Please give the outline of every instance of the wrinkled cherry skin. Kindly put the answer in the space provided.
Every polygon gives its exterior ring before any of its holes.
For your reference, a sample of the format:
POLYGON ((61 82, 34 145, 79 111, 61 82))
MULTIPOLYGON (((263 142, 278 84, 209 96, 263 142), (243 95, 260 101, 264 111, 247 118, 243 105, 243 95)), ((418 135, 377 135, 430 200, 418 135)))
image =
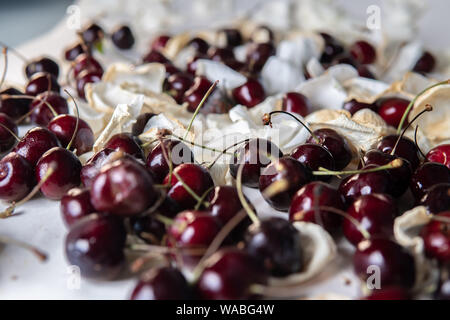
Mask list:
POLYGON ((450 263, 446 264, 440 268, 440 273, 439 282, 436 290, 434 293, 434 298, 440 300, 450 300, 450 263))
POLYGON ((72 66, 73 73, 75 78, 79 78, 78 77, 82 71, 86 71, 88 73, 94 73, 103 74, 103 69, 101 65, 95 58, 88 54, 84 53, 85 54, 80 54, 75 60, 73 63, 73 68, 72 66))
POLYGON ((260 82, 254 79, 249 79, 246 83, 234 89, 233 89, 232 93, 233 97, 236 102, 245 106, 251 108, 262 102, 266 97, 264 89, 260 82))
POLYGON ((335 130, 324 128, 313 131, 314 135, 319 139, 319 143, 315 140, 312 136, 308 138, 307 143, 320 144, 328 150, 334 158, 336 170, 341 170, 345 168, 350 162, 352 158, 352 154, 349 146, 347 141, 339 134, 335 130))
POLYGON ((128 49, 132 48, 135 42, 135 39, 131 30, 128 26, 124 25, 119 27, 112 33, 111 38, 115 46, 119 48, 120 49, 128 49))
POLYGON ((135 123, 133 124, 132 129, 132 134, 133 136, 137 136, 143 133, 144 130, 147 123, 152 117, 156 115, 156 114, 146 112, 148 113, 143 113, 138 116, 135 123))
POLYGON ((60 92, 60 87, 56 79, 53 75, 46 73, 42 73, 40 72, 35 74, 30 78, 28 83, 27 83, 25 91, 27 95, 37 96, 39 94, 50 90, 58 93, 60 92))
POLYGON ((265 200, 274 208, 281 211, 287 211, 291 203, 293 197, 296 191, 312 180, 312 174, 308 168, 293 158, 286 156, 273 162, 265 168, 261 174, 259 181, 259 188, 265 200), (287 186, 278 193, 268 198, 263 192, 273 183, 281 182, 282 181, 286 182, 287 186))
POLYGON ((58 147, 54 147, 43 154, 36 165, 35 171, 36 181, 39 183, 44 177, 51 166, 52 162, 56 164, 55 170, 42 185, 40 189, 44 196, 53 200, 60 200, 66 193, 69 190, 80 185, 80 173, 82 166, 78 158, 71 152, 65 149, 58 147))
POLYGON ((147 209, 154 204, 159 195, 153 186, 153 179, 143 166, 135 161, 129 159, 123 158, 103 167, 92 183, 91 190, 91 199, 95 209, 99 212, 108 212, 112 214, 124 217, 133 216, 142 213, 147 209))
POLYGON ((288 92, 283 96, 282 105, 282 110, 284 111, 291 112, 299 114, 304 117, 308 115, 312 110, 313 109, 311 104, 307 97, 302 94, 295 92, 288 92))
MULTIPOLYGON (((11 149, 14 145, 16 141, 15 137, 3 127, 0 127, 0 153, 3 153, 11 149)), ((10 117, 3 113, 0 113, 0 123, 4 126, 6 127, 16 135, 18 135, 18 128, 14 121, 10 117)))
POLYGON ((0 199, 9 202, 21 200, 30 192, 34 185, 34 176, 33 169, 27 160, 15 152, 11 152, 2 159, 0 161, 0 199))
POLYGON ((450 170, 450 144, 444 144, 436 147, 432 149, 427 153, 426 157, 427 161, 440 163, 446 165, 450 170))
MULTIPOLYGON (((406 137, 402 137, 399 142, 395 150, 394 155, 398 156, 409 161, 414 172, 420 164, 420 159, 419 159, 417 146, 415 144, 412 140, 406 137)), ((390 135, 385 137, 377 144, 377 149, 385 153, 390 154, 394 148, 399 136, 397 135, 390 135)))
MULTIPOLYGON (((52 119, 48 125, 47 128, 56 135, 62 146, 66 147, 69 143, 74 133, 76 126, 77 118, 71 115, 65 114, 67 115, 60 115, 52 119)), ((76 154, 79 155, 83 154, 92 150, 94 143, 94 134, 92 130, 88 124, 82 119, 78 119, 78 127, 76 135, 71 147, 71 151, 72 150, 76 149, 76 154)))
MULTIPOLYGON (((410 101, 400 98, 389 98, 380 102, 378 112, 381 117, 385 120, 387 124, 396 128, 399 126, 401 119, 407 108, 410 102, 410 101)), ((405 120, 404 127, 407 123, 405 120)))
POLYGON ((54 117, 53 113, 48 106, 47 103, 55 110, 57 114, 67 114, 69 111, 67 102, 62 96, 55 92, 47 91, 40 94, 36 97, 37 99, 32 101, 30 107, 33 111, 30 115, 31 122, 41 126, 46 126, 54 117))
POLYGON ((390 287, 378 289, 374 289, 369 296, 365 297, 364 300, 409 300, 412 298, 406 289, 399 286, 390 286, 390 287))
POLYGON ((77 93, 80 98, 86 100, 86 95, 85 88, 86 84, 91 83, 95 83, 100 82, 102 78, 103 72, 99 71, 91 71, 85 70, 80 73, 76 79, 76 81, 77 93))
POLYGON ((375 112, 377 112, 378 107, 374 104, 371 104, 359 102, 354 99, 353 99, 349 101, 345 103, 344 102, 343 109, 351 113, 351 115, 353 115, 358 111, 364 109, 369 109, 375 112))
MULTIPOLYGON (((304 165, 312 171, 316 171, 321 167, 331 170, 335 170, 335 162, 333 157, 329 151, 325 147, 315 144, 307 143, 297 147, 291 152, 290 156, 298 161, 304 165)), ((331 176, 312 176, 312 180, 330 181, 331 176)))
POLYGON ((43 72, 51 74, 56 78, 58 77, 59 73, 59 67, 57 63, 51 59, 47 57, 41 57, 31 62, 26 66, 25 71, 27 78, 30 78, 35 74, 39 72, 43 72))
POLYGON ((163 267, 159 268, 153 268, 143 276, 134 289, 129 300, 188 300, 192 299, 192 290, 182 273, 178 270, 172 267, 163 267))
POLYGON ((350 51, 350 52, 352 56, 358 63, 365 64, 370 64, 376 61, 376 52, 373 46, 369 43, 365 41, 357 41, 351 46, 350 51))
POLYGON ((426 193, 420 201, 420 205, 426 206, 428 212, 433 213, 438 213, 447 210, 450 206, 450 183, 441 183, 433 186, 428 189, 426 193))
POLYGON ((0 94, 0 112, 4 113, 10 117, 15 120, 26 114, 29 110, 30 100, 28 99, 12 98, 2 98, 1 95, 5 94, 12 95, 23 95, 22 92, 12 87, 10 87, 1 91, 0 94))
POLYGON ((258 259, 270 273, 274 276, 282 277, 294 273, 301 271, 303 267, 303 254, 302 243, 299 231, 288 221, 284 219, 274 217, 250 226, 244 238, 245 244, 245 250, 251 255, 258 259))
POLYGON ((157 245, 161 245, 162 240, 166 234, 166 228, 164 224, 160 221, 156 219, 153 215, 148 215, 141 217, 132 217, 130 220, 133 231, 137 236, 146 242, 152 244, 157 245))
POLYGON ((389 286, 399 286, 410 289, 414 285, 416 272, 414 258, 407 250, 392 240, 384 239, 372 239, 361 242, 358 246, 353 258, 353 265, 355 273, 362 281, 366 281, 372 274, 367 272, 369 266, 375 266, 379 267, 380 283, 382 288, 389 286))
POLYGON ((269 58, 271 56, 275 54, 275 48, 272 43, 268 42, 269 43, 252 43, 249 48, 247 54, 246 61, 252 70, 252 71, 260 72, 264 65, 269 58))
POLYGON ((267 273, 257 259, 244 251, 232 248, 220 250, 210 257, 210 264, 205 268, 196 285, 197 293, 201 299, 228 300, 239 300, 255 298, 254 294, 250 292, 250 286, 254 284, 267 284, 267 273))
MULTIPOLYGON (((177 166, 173 171, 182 179, 185 184, 189 186, 196 195, 200 197, 209 189, 214 186, 212 178, 208 171, 200 165, 187 163, 177 166)), ((174 174, 171 177, 167 175, 162 184, 168 184, 170 179, 170 187, 166 195, 171 198, 183 209, 190 209, 194 207, 197 202, 187 191, 174 174)))
MULTIPOLYGON (((390 196, 381 194, 371 194, 369 195, 364 195, 356 199, 347 210, 347 213, 352 217, 368 232, 371 237, 390 238, 393 234, 393 227, 394 219, 398 214, 398 210, 395 201, 390 196)), ((355 246, 364 239, 364 237, 352 221, 348 219, 343 219, 343 232, 346 238, 355 246)))
POLYGON ((427 73, 432 72, 436 64, 436 61, 433 55, 427 51, 426 50, 416 63, 414 67, 413 66, 413 71, 420 73, 427 73))
POLYGON ((178 140, 163 140, 163 143, 159 142, 152 150, 149 154, 147 158, 146 165, 151 171, 154 175, 155 179, 160 184, 169 173, 169 164, 166 160, 166 157, 171 160, 173 168, 175 168, 179 165, 183 163, 194 163, 194 158, 193 154, 191 150, 187 145, 182 142, 178 140), (163 154, 165 150, 166 155, 163 154), (165 148, 163 151, 163 147, 165 148))
POLYGON ((157 37, 152 41, 151 48, 153 50, 159 51, 163 49, 164 49, 167 43, 170 39, 171 37, 168 35, 161 35, 157 37))
POLYGON ((86 188, 90 188, 94 179, 98 174, 103 166, 108 163, 111 159, 110 155, 115 152, 115 150, 106 148, 101 150, 92 156, 83 166, 80 173, 80 177, 83 184, 86 188))
POLYGON ((89 49, 88 48, 89 52, 86 52, 82 45, 79 43, 77 43, 69 47, 65 50, 65 52, 64 56, 67 61, 73 61, 80 55, 84 53, 86 53, 91 54, 89 49))
POLYGON ((340 42, 330 35, 325 33, 320 33, 320 34, 324 40, 325 44, 325 45, 324 49, 320 58, 320 62, 324 64, 328 64, 332 62, 336 56, 340 55, 344 52, 344 48, 340 42))
POLYGON ((236 179, 238 170, 240 165, 243 164, 242 179, 243 185, 254 188, 258 187, 262 169, 270 164, 272 159, 281 158, 283 155, 280 149, 272 142, 264 139, 252 139, 239 148, 234 154, 232 162, 230 165, 230 174, 236 179), (268 154, 270 158, 269 160, 268 154))
POLYGON ((121 151, 130 155, 138 159, 144 159, 143 151, 138 142, 136 137, 135 137, 130 133, 120 133, 112 136, 108 141, 105 146, 105 148, 112 149, 117 151, 121 151))
POLYGON ((79 267, 83 277, 98 279, 115 279, 119 274, 125 261, 125 257, 123 251, 125 246, 126 232, 122 220, 110 215, 91 214, 72 225, 65 241, 65 249, 66 257, 71 265, 75 265, 79 267))
MULTIPOLYGON (((421 231, 421 237, 423 238, 425 251, 428 257, 437 259, 441 263, 446 263, 450 262, 450 224, 442 222, 435 220, 431 220, 421 231)), ((449 219, 450 217, 450 211, 446 211, 437 214, 437 216, 449 219)))
POLYGON ((45 128, 39 127, 31 129, 22 137, 21 141, 17 144, 13 150, 15 152, 22 156, 34 167, 42 155, 51 148, 60 146, 59 142, 57 138, 52 132, 45 128))
POLYGON ((322 209, 315 208, 315 205, 320 206, 332 207, 341 210, 345 210, 344 200, 337 190, 330 185, 323 182, 311 182, 303 187, 295 194, 289 209, 289 217, 290 221, 302 221, 315 223, 321 225, 328 231, 332 233, 336 232, 339 228, 341 224, 341 218, 338 214, 322 209))
POLYGON ((171 62, 163 55, 163 54, 158 51, 154 50, 151 50, 145 57, 144 55, 143 62, 146 63, 154 63, 154 62, 163 64, 171 62))
POLYGON ((428 162, 421 165, 414 173, 411 180, 410 188, 415 198, 419 200, 424 196, 428 189, 437 184, 444 183, 450 183, 450 169, 444 165, 439 163, 432 162, 428 162))
POLYGON ((63 220, 68 227, 72 225, 76 222, 90 214, 95 212, 95 209, 92 204, 90 198, 90 192, 88 189, 74 188, 68 191, 61 199, 60 208, 63 220))

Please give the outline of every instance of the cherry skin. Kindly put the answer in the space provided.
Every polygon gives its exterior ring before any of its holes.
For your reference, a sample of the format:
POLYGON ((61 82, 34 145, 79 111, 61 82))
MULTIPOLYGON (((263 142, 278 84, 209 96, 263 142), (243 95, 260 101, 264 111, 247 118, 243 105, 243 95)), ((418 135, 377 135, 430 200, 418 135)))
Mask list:
POLYGON ((18 201, 22 199, 30 192, 34 185, 34 180, 33 169, 27 160, 17 153, 11 152, 0 160, 0 199, 9 202, 18 201))
MULTIPOLYGON (((385 120, 387 124, 396 128, 399 126, 401 119, 407 108, 410 102, 408 100, 400 98, 388 98, 381 102, 378 111, 379 115, 385 120)), ((406 125, 406 121, 405 123, 404 125, 406 125)))
POLYGON ((0 92, 0 112, 6 114, 14 120, 16 120, 26 114, 29 110, 30 100, 28 99, 13 98, 1 97, 1 95, 23 95, 23 93, 15 88, 10 87, 0 92))
POLYGON ((377 149, 390 155, 395 147, 394 155, 404 159, 408 160, 411 165, 413 171, 415 171, 420 164, 420 160, 418 154, 418 149, 415 143, 410 139, 404 136, 400 139, 396 148, 395 148, 399 135, 388 135, 383 138, 377 145, 377 149))
POLYGON ((444 183, 450 183, 450 169, 444 165, 439 163, 429 162, 421 165, 414 173, 411 180, 410 188, 415 198, 419 200, 424 196, 428 189, 437 184, 444 183))
POLYGON ((201 197, 206 191, 214 186, 212 178, 208 171, 200 165, 189 163, 185 163, 176 167, 173 172, 175 173, 170 176, 169 174, 164 178, 163 184, 169 184, 170 180, 170 187, 166 195, 176 202, 182 209, 191 209, 196 205, 197 201, 187 191, 175 175, 177 174, 181 179, 197 196, 201 197))
MULTIPOLYGON (((394 218, 398 216, 398 210, 395 202, 390 196, 381 194, 371 194, 369 195, 364 195, 356 199, 347 210, 348 214, 353 218, 368 232, 371 237, 390 238, 393 234, 393 228, 394 218)), ((343 219, 343 232, 345 236, 353 245, 357 246, 364 238, 363 236, 354 223, 348 219, 343 219)))
POLYGON ((245 250, 253 256, 256 257, 273 276, 282 277, 301 271, 303 267, 303 254, 302 243, 299 231, 288 221, 284 219, 274 217, 261 222, 260 224, 255 224, 250 226, 245 236, 245 250))
POLYGON ((191 75, 187 73, 177 73, 170 76, 165 83, 165 89, 175 100, 180 105, 183 101, 184 93, 191 87, 193 83, 193 79, 191 75))
POLYGON ((183 274, 178 270, 172 267, 163 267, 159 268, 155 268, 144 274, 144 277, 138 282, 131 295, 130 300, 188 300, 192 298, 191 289, 183 274))
POLYGON ((353 115, 358 111, 364 109, 369 109, 375 112, 377 112, 378 107, 374 104, 371 104, 359 102, 357 100, 353 99, 349 101, 345 103, 344 102, 343 109, 351 113, 351 115, 353 115))
POLYGON ((150 175, 143 166, 135 161, 124 158, 105 165, 101 170, 92 183, 91 190, 91 199, 95 209, 99 212, 108 212, 112 214, 124 217, 137 215, 143 212, 155 203, 158 196, 157 192, 153 186, 153 181, 150 175))
POLYGON ((27 95, 36 96, 44 92, 49 91, 53 91, 59 94, 60 90, 60 87, 56 79, 53 75, 46 73, 39 72, 34 74, 29 80, 26 86, 25 91, 27 95))
POLYGON ((124 25, 119 27, 112 33, 111 38, 114 45, 120 49, 129 49, 134 46, 135 40, 135 39, 131 30, 128 26, 124 25))
POLYGON ((238 170, 240 165, 243 165, 242 180, 243 185, 255 188, 259 186, 259 180, 262 169, 270 164, 272 159, 281 158, 283 155, 280 149, 272 142, 264 139, 251 139, 238 149, 234 154, 232 162, 230 165, 230 173, 236 180, 238 170))
POLYGON ((98 279, 113 279, 117 277, 122 269, 125 259, 123 251, 125 246, 126 232, 122 221, 116 217, 112 216, 96 214, 91 214, 72 225, 65 241, 65 251, 66 257, 70 264, 78 266, 83 277, 98 279))
POLYGON ((82 166, 78 158, 70 151, 60 147, 54 147, 43 154, 36 165, 35 174, 37 182, 39 182, 46 176, 47 172, 53 163, 56 165, 55 171, 45 180, 40 189, 44 196, 53 200, 60 200, 67 192, 69 190, 80 185, 80 173, 82 166))
POLYGON ((27 64, 25 71, 27 78, 31 78, 34 74, 41 72, 52 74, 55 78, 58 78, 59 72, 59 67, 57 63, 51 59, 47 57, 42 57, 40 58, 35 60, 27 64))
MULTIPOLYGON (((321 145, 307 143, 297 147, 292 151, 290 156, 298 161, 304 165, 312 171, 316 171, 321 167, 331 170, 335 170, 335 162, 333 157, 329 151, 321 145)), ((331 176, 312 176, 312 180, 330 181, 331 176)))
POLYGON ((170 62, 163 54, 158 51, 155 50, 151 50, 148 54, 144 56, 143 61, 145 63, 158 63, 165 64, 170 62))
POLYGON ((82 168, 80 173, 80 177, 83 184, 86 188, 90 188, 95 178, 98 174, 103 166, 108 163, 112 161, 112 158, 116 152, 115 150, 106 148, 101 150, 92 156, 85 164, 82 168))
POLYGON ((130 155, 138 159, 143 159, 143 151, 136 138, 130 133, 119 133, 112 136, 108 141, 105 146, 105 148, 112 149, 117 151, 121 151, 130 155))
POLYGON ((140 238, 146 242, 152 244, 157 245, 161 245, 162 240, 166 234, 166 226, 161 222, 151 215, 140 217, 132 217, 130 221, 134 233, 140 238))
MULTIPOLYGON (((15 137, 7 130, 4 127, 0 126, 0 153, 3 153, 11 149, 14 145, 16 141, 15 137)), ((16 135, 18 135, 18 128, 15 122, 7 115, 3 113, 0 113, 0 123, 11 131, 16 135)))
POLYGON ((303 117, 307 116, 312 110, 312 106, 310 102, 307 97, 306 97, 302 94, 295 92, 288 92, 283 96, 282 105, 282 110, 284 111, 296 113, 302 116, 303 117))
POLYGON ((267 274, 260 262, 245 251, 230 248, 221 250, 211 256, 210 263, 204 270, 197 283, 197 293, 201 299, 228 300, 235 300, 250 299, 255 297, 250 288, 254 284, 267 284, 267 274))
POLYGON ((194 81, 191 87, 184 93, 183 102, 188 103, 188 111, 193 112, 195 111, 206 93, 212 84, 207 78, 203 77, 195 77, 194 81))
POLYGON ((247 63, 250 67, 252 71, 258 72, 262 69, 269 57, 275 54, 275 48, 273 44, 269 42, 270 43, 252 43, 249 48, 247 53, 246 60, 247 63))
POLYGON ((149 120, 154 116, 157 114, 146 112, 148 113, 143 113, 138 116, 135 123, 133 124, 132 129, 132 134, 133 136, 137 136, 143 133, 146 125, 149 120))
POLYGON ((324 64, 328 64, 332 62, 335 57, 343 53, 344 49, 341 43, 333 37, 331 35, 324 33, 320 33, 320 34, 324 40, 325 44, 325 45, 324 49, 320 58, 320 62, 324 64))
POLYGON ((440 163, 446 165, 450 170, 450 144, 444 144, 436 147, 432 149, 427 153, 426 157, 427 161, 440 163))
POLYGON ((171 37, 168 35, 160 35, 154 39, 151 45, 151 49, 157 51, 164 49, 167 43, 170 39, 171 37))
POLYGON ((52 132, 45 128, 37 127, 32 129, 31 129, 24 135, 20 141, 15 147, 13 151, 17 153, 23 157, 34 167, 43 154, 47 151, 54 147, 60 146, 59 142, 57 138, 52 132))
POLYGON ((376 61, 376 52, 373 46, 369 43, 365 41, 357 41, 351 46, 350 51, 350 52, 352 56, 358 63, 365 64, 370 64, 376 61))
MULTIPOLYGON (((52 119, 47 126, 48 129, 56 135, 62 146, 66 147, 70 142, 76 128, 77 118, 71 115, 66 114, 64 115, 60 115, 52 119)), ((78 127, 75 138, 71 146, 71 150, 76 149, 76 154, 79 155, 83 154, 92 150, 94 143, 94 134, 92 130, 88 124, 82 119, 78 119, 78 127)))
MULTIPOLYGON (((437 259, 441 263, 445 263, 450 262, 450 224, 436 220, 431 220, 421 231, 421 237, 423 238, 424 244, 425 252, 429 257, 437 259)), ((437 214, 436 216, 444 218, 450 218, 450 211, 446 211, 437 214)))
POLYGON ((197 51, 195 52, 202 54, 206 54, 210 46, 209 45, 206 41, 198 37, 192 38, 189 42, 187 46, 192 47, 197 51))
POLYGON ((87 73, 94 73, 103 74, 103 69, 101 65, 95 58, 88 54, 84 53, 85 54, 80 54, 75 60, 73 63, 73 73, 75 78, 79 78, 78 77, 82 71, 87 71, 87 73))
POLYGON ((381 288, 392 286, 398 286, 409 289, 414 285, 416 271, 414 258, 407 250, 395 242, 387 239, 371 239, 359 243, 353 258, 353 265, 355 273, 362 281, 366 281, 373 274, 367 271, 369 266, 375 266, 379 268, 379 272, 381 288))
POLYGON ((30 115, 31 122, 41 126, 46 126, 52 120, 54 116, 47 104, 50 104, 57 114, 67 114, 69 111, 67 101, 62 96, 55 92, 47 91, 40 94, 36 97, 37 99, 32 101, 30 107, 33 111, 30 115))
POLYGON ((265 200, 274 208, 281 211, 287 211, 294 195, 296 191, 312 180, 312 174, 308 168, 293 158, 286 156, 273 162, 264 169, 259 180, 259 188, 265 200), (282 187, 280 191, 274 195, 269 197, 264 194, 264 191, 274 183, 284 183, 287 185, 282 187))
POLYGON ((66 226, 70 227, 76 222, 89 215, 90 214, 95 212, 95 209, 92 204, 90 197, 90 193, 88 189, 74 188, 68 191, 61 199, 60 208, 63 220, 66 226))
POLYGON ((95 71, 83 70, 78 76, 76 79, 76 83, 77 91, 78 95, 81 99, 86 100, 86 95, 85 88, 86 84, 91 83, 95 83, 100 82, 102 78, 103 72, 99 71, 95 71))
POLYGON ((410 295, 407 290, 399 286, 390 286, 390 287, 379 289, 374 289, 369 296, 365 297, 365 300, 409 300, 411 299, 410 295))
POLYGON ((104 36, 104 32, 102 28, 97 24, 96 23, 92 23, 84 28, 81 32, 81 35, 84 42, 88 45, 93 45, 97 42, 101 41, 102 40, 104 36))
POLYGON ((73 61, 80 55, 84 53, 92 54, 88 48, 85 48, 79 43, 77 43, 69 47, 65 50, 64 56, 67 61, 73 61), (86 50, 87 49, 88 51, 87 53, 86 50))
POLYGON ((266 97, 264 89, 260 82, 254 79, 249 79, 246 83, 234 89, 233 89, 232 93, 233 97, 236 102, 245 106, 251 108, 262 102, 266 97))
POLYGON ((413 69, 414 72, 423 73, 427 73, 432 72, 436 64, 436 61, 433 55, 427 51, 426 50, 416 63, 413 69))
POLYGON ((426 207, 428 212, 433 213, 438 213, 447 210, 450 206, 450 183, 441 183, 433 186, 429 188, 424 196, 420 201, 420 204, 426 207))
POLYGON ((218 35, 219 39, 222 39, 224 43, 224 47, 228 48, 232 48, 241 45, 243 40, 242 37, 241 33, 238 29, 230 28, 225 28, 218 31, 218 35))

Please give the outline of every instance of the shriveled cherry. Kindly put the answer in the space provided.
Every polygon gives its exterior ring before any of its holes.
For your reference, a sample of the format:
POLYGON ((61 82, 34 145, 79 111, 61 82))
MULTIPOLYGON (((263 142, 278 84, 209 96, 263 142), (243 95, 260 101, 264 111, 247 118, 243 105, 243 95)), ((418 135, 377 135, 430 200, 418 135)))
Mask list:
POLYGON ((34 74, 29 80, 26 86, 26 90, 25 91, 27 95, 37 96, 39 94, 48 91, 53 91, 59 93, 60 91, 60 87, 55 77, 48 73, 44 73, 40 72, 34 74))
POLYGON ((408 100, 400 98, 389 98, 382 101, 379 106, 378 112, 381 117, 385 120, 387 124, 392 126, 396 128, 399 126, 401 119, 407 108, 410 102, 408 100))
MULTIPOLYGON (((421 231, 421 237, 423 238, 424 244, 425 252, 429 257, 437 259, 439 262, 444 263, 450 262, 450 224, 447 222, 443 222, 436 219, 428 223, 421 231)), ((450 219, 450 211, 447 211, 436 214, 438 215, 435 216, 450 219)))
POLYGON ((284 111, 297 113, 298 114, 304 117, 308 115, 312 110, 312 106, 310 101, 309 101, 307 97, 300 93, 294 92, 287 92, 283 97, 282 104, 282 108, 284 111))
POLYGON ((450 183, 450 169, 444 165, 439 163, 432 162, 428 162, 421 165, 414 173, 412 177, 410 187, 412 192, 416 199, 420 199, 424 196, 428 189, 435 185, 442 183, 450 183))

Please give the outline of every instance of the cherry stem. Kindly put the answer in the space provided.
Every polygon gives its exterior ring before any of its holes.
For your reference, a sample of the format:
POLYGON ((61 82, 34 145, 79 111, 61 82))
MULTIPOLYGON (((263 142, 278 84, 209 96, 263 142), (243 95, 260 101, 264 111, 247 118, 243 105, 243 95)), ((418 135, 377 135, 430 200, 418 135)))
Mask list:
POLYGON ((286 191, 289 187, 289 182, 287 179, 283 178, 284 179, 277 180, 271 183, 263 192, 263 196, 267 198, 270 198, 282 192, 286 191))
POLYGON ((35 255, 39 260, 44 261, 47 259, 47 255, 43 252, 37 248, 27 243, 17 240, 7 237, 0 235, 0 243, 7 244, 11 244, 29 251, 35 255))
MULTIPOLYGON (((215 148, 210 147, 199 144, 192 141, 190 141, 174 134, 169 134, 173 137, 180 140, 193 146, 199 147, 203 149, 212 151, 214 152, 223 153, 223 150, 219 150, 215 148)), ((228 153, 224 152, 227 154, 232 155, 232 153, 228 153)))
POLYGON ((3 85, 6 78, 7 71, 8 67, 8 61, 7 52, 8 50, 6 46, 4 47, 3 47, 2 51, 4 58, 4 68, 2 76, 0 82, 0 90, 3 85))
POLYGON ((254 224, 259 224, 259 220, 256 214, 251 207, 247 201, 243 193, 242 188, 242 174, 244 166, 244 163, 243 163, 239 165, 237 173, 236 182, 237 191, 239 199, 243 207, 250 218, 254 224))
POLYGON ((6 126, 4 124, 0 123, 0 126, 13 136, 17 142, 20 142, 20 138, 10 129, 6 126))
POLYGON ((417 124, 415 129, 414 136, 414 141, 417 148, 419 152, 422 156, 425 160, 426 158, 426 156, 422 151, 418 144, 417 139, 418 126, 417 124))
POLYGON ((450 79, 447 80, 443 81, 442 81, 430 86, 422 91, 417 95, 414 98, 409 104, 406 109, 402 116, 401 120, 397 129, 397 134, 400 134, 402 130, 403 125, 410 111, 414 105, 417 99, 429 90, 436 87, 441 85, 450 84, 450 79))
POLYGON ((15 49, 14 48, 9 46, 3 42, 1 41, 0 40, 0 45, 3 47, 7 47, 9 51, 10 51, 24 62, 27 63, 29 63, 29 60, 23 55, 15 49))
POLYGON ((210 87, 203 97, 196 109, 185 132, 184 139, 186 139, 188 134, 190 131, 192 127, 193 123, 199 112, 201 108, 206 101, 209 96, 215 88, 219 82, 219 80, 216 80, 210 87))
POLYGON ((167 226, 169 226, 173 224, 174 220, 158 213, 154 215, 155 219, 167 226))
POLYGON ((272 120, 271 122, 272 115, 277 114, 284 114, 289 116, 293 118, 303 126, 311 135, 316 142, 316 143, 320 144, 320 140, 306 124, 293 114, 292 113, 280 110, 276 110, 269 113, 264 114, 262 120, 264 125, 270 125, 272 128, 272 120))
POLYGON ((69 96, 73 101, 75 106, 77 118, 76 116, 76 124, 75 129, 72 135, 71 139, 68 144, 66 148, 69 151, 75 139, 78 132, 79 122, 79 111, 77 103, 73 96, 65 89, 64 92, 69 95, 69 96))
POLYGON ((205 201, 205 200, 208 195, 214 188, 214 186, 213 186, 206 190, 201 197, 201 201, 197 202, 196 207, 195 205, 194 210, 199 210, 202 205, 202 204, 206 206, 204 207, 208 207, 210 204, 209 202, 205 201))
POLYGON ((359 170, 339 171, 335 171, 331 170, 321 167, 320 166, 319 171, 312 171, 313 175, 319 175, 317 176, 328 175, 337 175, 358 174, 374 172, 392 169, 401 167, 403 165, 403 161, 399 158, 398 158, 385 165, 367 169, 359 170))
MULTIPOLYGON (((214 165, 224 154, 228 154, 227 151, 232 148, 244 143, 246 143, 250 141, 250 139, 245 139, 230 146, 225 148, 226 149, 222 150, 221 154, 218 155, 207 167, 207 169, 211 169, 214 165)), ((233 155, 232 153, 231 155, 233 155)))
POLYGON ((168 185, 171 186, 172 179, 173 165, 172 161, 171 160, 171 156, 169 157, 168 153, 167 155, 166 147, 163 140, 160 138, 159 140, 161 145, 162 153, 165 160, 169 167, 169 174, 168 185))
MULTIPOLYGON (((59 115, 47 100, 47 98, 43 99, 38 98, 34 96, 28 95, 17 95, 1 94, 0 97, 2 99, 6 99, 10 98, 15 99, 26 99, 39 101, 39 102, 44 104, 49 108, 53 115, 55 117, 59 115)), ((20 123, 30 115, 34 110, 34 108, 33 108, 15 122, 18 124, 20 123)))
MULTIPOLYGON (((431 219, 436 221, 448 224, 450 224, 450 218, 448 217, 437 215, 431 215, 431 219)), ((450 189, 449 190, 450 192, 450 189)))

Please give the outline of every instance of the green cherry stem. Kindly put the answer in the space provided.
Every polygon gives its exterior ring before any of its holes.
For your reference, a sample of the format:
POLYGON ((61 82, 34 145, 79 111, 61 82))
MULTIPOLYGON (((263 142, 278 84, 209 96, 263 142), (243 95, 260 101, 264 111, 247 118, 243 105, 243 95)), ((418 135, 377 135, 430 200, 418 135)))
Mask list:
POLYGON ((242 188, 242 174, 244 166, 243 162, 242 164, 239 165, 237 173, 236 182, 237 190, 239 199, 243 207, 250 218, 254 224, 259 224, 259 220, 256 214, 251 207, 247 201, 243 193, 242 188))
POLYGON ((403 161, 399 158, 398 158, 385 165, 367 169, 361 170, 338 171, 335 171, 320 167, 318 171, 312 171, 313 175, 319 175, 317 176, 328 175, 342 175, 357 174, 375 172, 379 171, 392 169, 401 167, 403 165, 403 161))

